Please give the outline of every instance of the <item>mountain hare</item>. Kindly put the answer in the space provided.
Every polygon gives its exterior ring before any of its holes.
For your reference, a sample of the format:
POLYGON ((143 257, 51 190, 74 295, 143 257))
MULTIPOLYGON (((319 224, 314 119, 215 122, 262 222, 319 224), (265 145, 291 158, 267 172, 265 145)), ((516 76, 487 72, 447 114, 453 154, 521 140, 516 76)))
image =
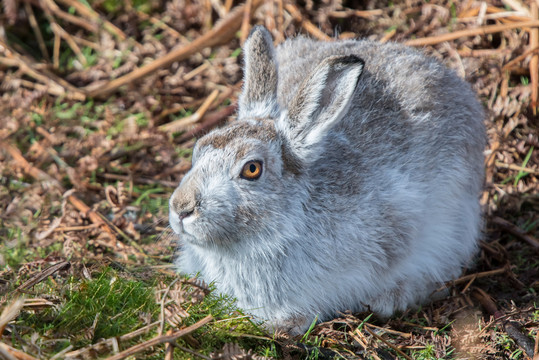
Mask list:
POLYGON ((215 282, 217 289, 236 298, 239 306, 275 328, 296 332, 306 328, 316 316, 325 320, 340 311, 372 311, 384 316, 424 302, 440 284, 457 277, 475 253, 481 226, 479 196, 483 183, 484 113, 470 86, 441 64, 417 51, 399 44, 383 44, 366 40, 322 42, 303 37, 291 38, 274 49, 271 36, 265 28, 258 26, 253 29, 244 47, 244 86, 240 96, 237 120, 200 138, 194 147, 192 166, 170 198, 170 224, 180 240, 179 270, 183 273, 198 274, 207 282, 215 282))

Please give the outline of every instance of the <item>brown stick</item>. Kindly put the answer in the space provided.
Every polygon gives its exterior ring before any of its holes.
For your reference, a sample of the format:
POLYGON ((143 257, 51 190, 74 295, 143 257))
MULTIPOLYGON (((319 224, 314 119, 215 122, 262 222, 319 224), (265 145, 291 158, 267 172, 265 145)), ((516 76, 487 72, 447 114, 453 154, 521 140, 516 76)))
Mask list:
POLYGON ((527 167, 523 167, 518 165, 512 164, 508 164, 496 161, 494 162, 496 166, 496 167, 503 168, 511 169, 512 170, 521 171, 536 175, 539 175, 539 169, 534 169, 527 167))
POLYGON ((58 33, 54 33, 54 37, 53 54, 53 67, 56 69, 60 68, 59 67, 59 58, 61 42, 61 38, 59 34, 58 33))
POLYGON ((22 155, 19 149, 6 142, 0 142, 0 147, 10 154, 13 159, 18 165, 22 167, 23 171, 38 181, 42 181, 50 183, 59 189, 63 190, 61 184, 55 179, 50 176, 46 173, 39 169, 31 165, 22 155))
POLYGON ((307 32, 318 39, 324 41, 332 41, 333 39, 324 33, 317 27, 308 20, 303 17, 303 16, 297 7, 291 4, 286 4, 285 7, 287 11, 291 14, 295 21, 300 22, 307 32))
MULTIPOLYGON (((65 358, 89 358, 89 356, 85 356, 85 354, 94 351, 98 352, 102 349, 112 347, 111 343, 113 339, 109 338, 98 342, 87 347, 70 352, 65 354, 65 358)), ((152 328, 158 325, 160 321, 157 321, 152 323, 127 334, 119 336, 117 339, 120 342, 128 341, 136 337, 146 333, 152 328)))
POLYGON ((508 221, 502 218, 498 217, 493 217, 492 222, 498 225, 513 235, 520 239, 525 241, 531 245, 531 246, 537 250, 539 250, 539 240, 532 236, 528 234, 524 231, 515 225, 508 221))
POLYGON ((250 21, 250 20, 252 16, 252 0, 246 0, 241 27, 241 34, 240 43, 243 45, 245 42, 249 33, 250 21))
MULTIPOLYGON (((529 17, 520 15, 523 13, 513 11, 509 11, 492 6, 487 6, 486 13, 489 14, 509 14, 513 13, 515 15, 508 16, 504 18, 508 20, 520 22, 524 21, 528 21, 533 20, 529 17)), ((480 10, 479 6, 475 8, 471 9, 462 13, 458 15, 458 19, 463 20, 463 19, 478 16, 480 10)), ((485 17, 488 18, 490 17, 485 17)))
POLYGON ((331 17, 338 18, 347 18, 351 16, 355 16, 365 18, 371 18, 377 16, 383 15, 384 10, 380 9, 366 10, 358 10, 348 9, 350 10, 337 11, 333 11, 329 13, 330 18, 331 17))
POLYGON ((115 234, 114 233, 111 228, 103 221, 99 215, 92 210, 84 203, 73 195, 69 195, 68 198, 69 202, 80 212, 84 214, 89 218, 91 222, 101 227, 105 231, 111 234, 115 234))
POLYGON ((51 0, 41 0, 39 1, 42 6, 43 10, 48 11, 60 18, 64 20, 80 27, 92 33, 98 32, 98 27, 94 24, 88 22, 79 17, 73 15, 63 11, 51 0))
POLYGON ((1 342, 0 343, 0 354, 10 360, 12 359, 21 360, 38 360, 38 359, 21 351, 1 342))
POLYGON ((72 7, 82 16, 94 21, 99 24, 102 23, 105 29, 112 34, 122 41, 128 37, 121 30, 114 25, 108 21, 101 18, 99 14, 92 9, 88 7, 81 2, 76 0, 58 0, 62 3, 67 6, 72 7))
POLYGON ((509 270, 505 267, 497 269, 473 274, 466 275, 452 281, 447 282, 441 289, 445 288, 447 286, 453 286, 459 284, 465 283, 473 279, 476 279, 486 277, 503 274, 509 270))
POLYGON ((515 64, 521 61, 531 54, 537 54, 539 51, 539 46, 537 46, 526 51, 522 54, 513 59, 506 64, 502 67, 502 71, 506 71, 511 69, 515 64))
POLYGON ((63 261, 59 263, 51 266, 37 274, 33 276, 28 280, 19 286, 15 291, 21 291, 33 286, 41 282, 51 275, 58 271, 71 266, 70 262, 66 261, 63 261))
POLYGON ((191 115, 171 122, 163 125, 159 126, 159 130, 166 132, 170 134, 182 131, 191 126, 202 119, 205 114, 210 107, 212 105, 219 94, 219 92, 216 88, 201 105, 196 112, 191 115))
POLYGON ((106 359, 107 360, 119 360, 129 356, 133 355, 150 347, 155 346, 160 344, 172 342, 181 337, 191 333, 212 321, 214 319, 210 314, 203 319, 193 325, 181 330, 177 331, 170 335, 164 335, 158 336, 152 339, 136 345, 117 354, 106 359))
MULTIPOLYGON (((536 115, 537 111, 538 102, 539 86, 539 55, 534 54, 531 59, 529 63, 530 77, 530 81, 532 89, 531 98, 531 105, 533 114, 536 115)), ((530 33, 529 47, 532 49, 539 47, 539 28, 532 28, 529 33, 530 33)), ((531 5, 531 15, 534 20, 539 20, 539 12, 538 5, 536 1, 532 1, 530 7, 531 5)))
MULTIPOLYGON (((505 321, 503 324, 506 334, 513 339, 517 345, 521 347, 529 357, 533 357, 534 349, 534 344, 522 331, 519 324, 513 321, 505 321)), ((496 319, 500 319, 504 314, 498 310, 496 304, 492 299, 486 292, 479 288, 475 288, 473 294, 474 298, 476 298, 487 311, 491 315, 496 319)))
POLYGON ((4 307, 0 316, 0 339, 1 339, 5 328, 7 324, 18 316, 20 312, 24 305, 24 300, 21 298, 17 298, 11 303, 4 307))
POLYGON ((20 55, 11 49, 8 44, 0 40, 0 44, 4 49, 5 57, 0 57, 0 63, 7 61, 6 66, 14 66, 18 67, 20 71, 24 73, 30 77, 43 83, 50 88, 48 93, 55 94, 57 93, 65 96, 70 99, 81 100, 85 100, 85 95, 66 81, 56 76, 50 74, 44 75, 35 69, 31 61, 20 55))
POLYGON ((534 352, 533 360, 539 360, 539 330, 536 335, 535 341, 534 352))
POLYGON ((231 105, 215 111, 205 116, 204 121, 200 125, 193 129, 180 136, 175 142, 182 143, 191 139, 209 130, 225 120, 229 116, 233 114, 236 110, 236 105, 231 105))
POLYGON ((38 42, 39 47, 42 54, 45 59, 50 59, 49 55, 43 36, 36 19, 31 4, 27 2, 24 2, 25 10, 30 24, 38 42))
MULTIPOLYGON (((164 360, 173 360, 174 347, 170 344, 172 343, 166 343, 165 346, 165 356, 164 360)), ((172 335, 173 331, 172 329, 169 329, 166 334, 167 335, 172 335)))
POLYGON ((421 46, 438 44, 442 42, 454 40, 459 38, 480 35, 484 35, 501 32, 507 30, 518 28, 535 28, 539 27, 539 21, 537 20, 525 22, 486 26, 478 28, 463 30, 437 36, 414 39, 406 41, 405 44, 411 46, 421 46))
MULTIPOLYGON (((125 75, 111 81, 99 88, 89 91, 88 95, 92 97, 99 97, 104 96, 124 85, 137 80, 161 68, 169 65, 174 62, 183 60, 205 48, 214 46, 228 42, 235 36, 236 31, 240 28, 243 15, 244 6, 238 6, 234 11, 230 12, 227 16, 209 31, 205 34, 199 37, 187 46, 181 46, 174 49, 163 57, 137 69, 125 75)), ((262 0, 253 0, 252 7, 253 12, 262 2, 262 0)))
POLYGON ((369 327, 364 327, 367 332, 377 339, 381 341, 395 351, 400 355, 406 359, 408 360, 412 360, 412 358, 404 353, 403 351, 393 344, 392 344, 386 340, 382 337, 377 334, 373 331, 368 328, 369 327))

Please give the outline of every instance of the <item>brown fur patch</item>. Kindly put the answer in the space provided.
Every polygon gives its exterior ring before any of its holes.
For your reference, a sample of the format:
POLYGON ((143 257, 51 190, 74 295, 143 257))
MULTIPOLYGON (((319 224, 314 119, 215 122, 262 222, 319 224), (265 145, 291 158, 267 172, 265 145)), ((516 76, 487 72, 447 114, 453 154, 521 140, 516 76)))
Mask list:
POLYGON ((201 138, 198 142, 198 146, 202 147, 211 146, 218 149, 222 149, 235 139, 252 138, 267 142, 274 140, 277 136, 277 134, 272 120, 266 119, 257 119, 257 123, 254 124, 246 122, 238 122, 227 127, 220 129, 201 138))

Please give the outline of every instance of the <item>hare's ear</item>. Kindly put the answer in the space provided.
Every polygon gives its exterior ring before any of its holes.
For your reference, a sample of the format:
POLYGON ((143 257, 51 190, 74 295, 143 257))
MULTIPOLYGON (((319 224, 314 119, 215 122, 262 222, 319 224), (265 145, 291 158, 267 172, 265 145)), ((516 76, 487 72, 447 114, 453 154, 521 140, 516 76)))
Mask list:
POLYGON ((247 40, 244 45, 244 80, 243 89, 239 99, 239 118, 243 118, 248 116, 257 118, 276 117, 279 110, 277 102, 277 65, 275 57, 275 52, 271 36, 267 29, 262 26, 255 26, 252 30, 247 40))
POLYGON ((356 56, 336 56, 325 59, 300 86, 297 94, 290 104, 288 112, 288 124, 290 140, 295 148, 300 152, 304 149, 309 149, 322 140, 327 131, 346 114, 349 107, 360 76, 364 66, 364 61, 356 56))

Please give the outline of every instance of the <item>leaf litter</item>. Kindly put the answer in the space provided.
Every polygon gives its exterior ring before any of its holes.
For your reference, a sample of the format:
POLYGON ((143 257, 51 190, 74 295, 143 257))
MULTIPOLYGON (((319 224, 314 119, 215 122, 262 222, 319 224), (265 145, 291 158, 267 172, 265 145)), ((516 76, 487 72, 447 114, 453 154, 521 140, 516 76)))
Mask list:
POLYGON ((297 2, 280 0, 247 2, 182 0, 137 2, 91 1, 88 6, 73 0, 4 1, 4 18, 0 40, 0 304, 0 356, 14 359, 121 357, 137 354, 143 358, 201 358, 244 359, 266 357, 371 358, 375 359, 414 358, 536 359, 539 345, 539 200, 537 178, 539 171, 537 97, 538 88, 537 1, 498 0, 453 2, 444 0, 353 3, 335 0, 297 2), (253 24, 267 25, 277 42, 300 33, 327 41, 337 38, 365 37, 380 41, 395 41, 421 47, 470 82, 487 108, 486 186, 481 200, 485 210, 485 233, 477 263, 460 278, 449 284, 442 299, 384 320, 364 314, 343 313, 339 318, 317 325, 301 342, 284 334, 266 335, 240 311, 225 306, 215 310, 204 304, 225 301, 194 280, 179 279, 173 272, 174 238, 167 226, 167 198, 189 168, 193 138, 232 119, 241 83, 241 40, 253 24), (83 293, 101 280, 106 288, 140 282, 140 293, 153 292, 150 308, 133 312, 135 324, 119 329, 114 337, 94 338, 101 321, 120 319, 127 308, 105 319, 94 311, 81 335, 53 327, 55 316, 75 304, 68 294, 83 293))

